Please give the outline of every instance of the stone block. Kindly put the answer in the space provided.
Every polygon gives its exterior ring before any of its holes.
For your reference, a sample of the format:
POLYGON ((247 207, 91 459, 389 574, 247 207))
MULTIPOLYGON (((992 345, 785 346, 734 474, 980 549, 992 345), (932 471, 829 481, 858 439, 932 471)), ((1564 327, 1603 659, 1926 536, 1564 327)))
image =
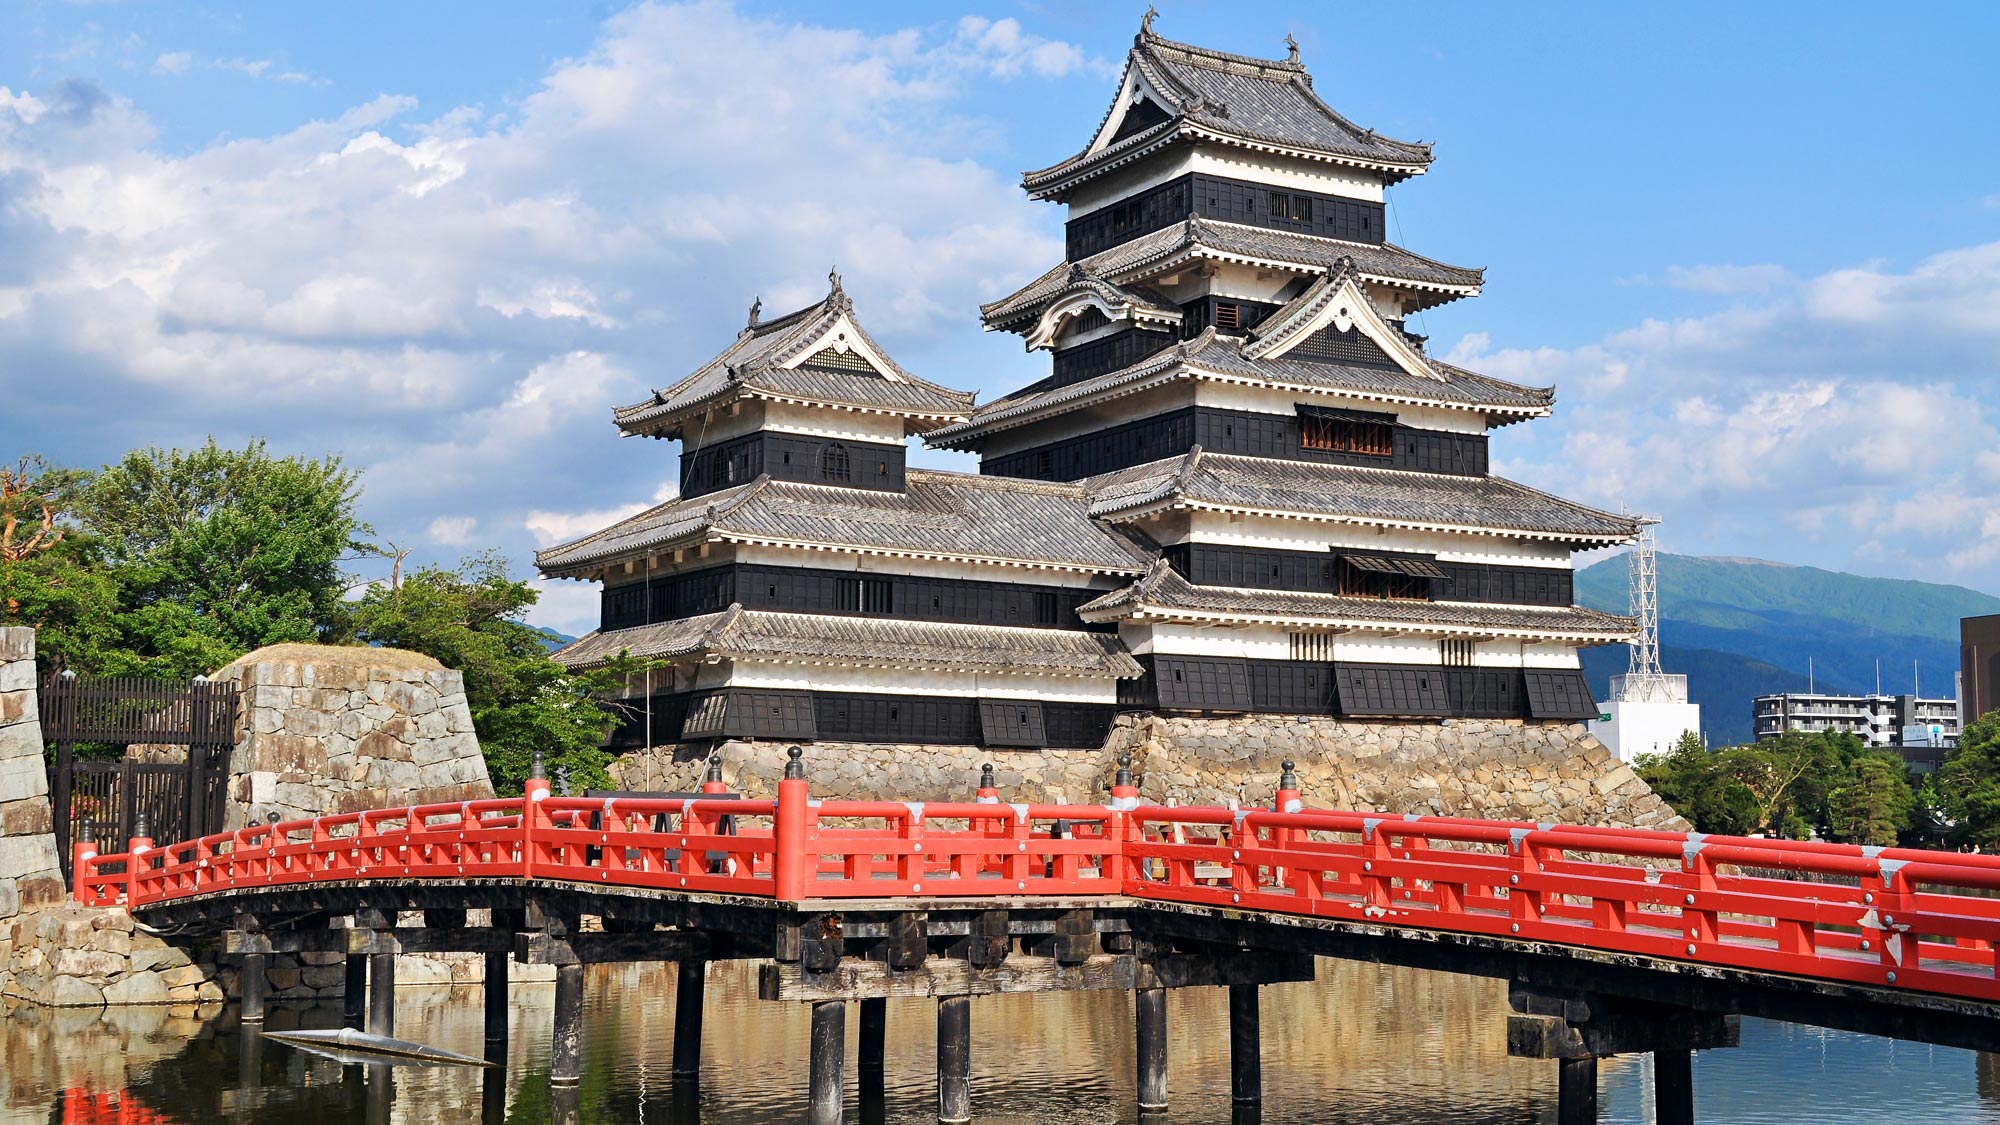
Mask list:
POLYGON ((311 967, 340 966, 344 965, 344 954, 336 951, 304 951, 297 955, 302 966, 311 967))
POLYGON ((320 757, 324 756, 323 744, 319 741, 336 729, 335 717, 325 711, 313 708, 293 707, 285 713, 285 728, 289 736, 311 739, 316 747, 320 747, 320 757))
POLYGON ((0 692, 32 691, 36 685, 36 667, 32 660, 17 660, 0 664, 0 692))
POLYGON ((378 730, 361 736, 356 745, 356 755, 362 758, 406 762, 414 760, 411 747, 384 731, 378 730))
POLYGON ((45 834, 52 832, 52 814, 47 798, 30 797, 0 805, 0 836, 12 837, 45 834))
POLYGON ((46 1007, 67 1008, 101 1008, 105 1001, 103 991, 94 984, 69 976, 59 975, 49 979, 37 993, 35 1000, 46 1007))
POLYGON ((298 979, 301 984, 317 989, 344 989, 345 979, 344 965, 322 965, 308 967, 298 971, 298 979))
POLYGON ((20 911, 38 910, 59 905, 68 900, 68 892, 58 868, 51 867, 39 873, 20 878, 15 881, 20 911))
POLYGON ((206 975, 201 968, 192 964, 185 964, 160 971, 158 975, 164 984, 170 988, 199 984, 205 979, 206 975))
POLYGON ((192 964, 187 954, 180 949, 162 944, 136 943, 128 957, 129 971, 135 973, 151 973, 187 967, 192 964))
POLYGON ((0 626, 0 662, 33 661, 36 655, 34 628, 29 626, 0 626))
POLYGON ((55 955, 54 968, 56 973, 70 976, 107 979, 126 973, 128 966, 128 960, 122 955, 85 948, 63 948, 55 955))
POLYGON ((169 990, 156 973, 131 973, 107 985, 102 992, 103 1002, 108 1005, 152 1005, 169 1003, 171 999, 169 990))
POLYGON ((36 693, 26 691, 0 692, 0 726, 21 723, 35 717, 36 693))
POLYGON ((267 969, 266 977, 271 989, 281 993, 285 991, 299 987, 301 976, 301 970, 294 968, 274 968, 267 969))
MULTIPOLYGON (((32 798, 46 798, 47 793, 45 768, 38 744, 33 756, 22 755, 0 758, 0 806, 32 798)), ((17 740, 12 733, 31 729, 23 724, 0 730, 0 747, 17 740)))
POLYGON ((196 994, 197 1002, 201 1004, 219 1004, 225 1002, 227 997, 221 986, 212 980, 203 980, 198 986, 196 994))
POLYGON ((108 930, 98 930, 93 934, 89 944, 91 949, 128 958, 132 948, 132 936, 130 931, 108 930))
MULTIPOLYGON (((12 878, 0 876, 0 920, 12 919, 21 912, 21 908, 17 880, 12 878)), ((0 967, 4 967, 4 961, 0 961, 0 967)))

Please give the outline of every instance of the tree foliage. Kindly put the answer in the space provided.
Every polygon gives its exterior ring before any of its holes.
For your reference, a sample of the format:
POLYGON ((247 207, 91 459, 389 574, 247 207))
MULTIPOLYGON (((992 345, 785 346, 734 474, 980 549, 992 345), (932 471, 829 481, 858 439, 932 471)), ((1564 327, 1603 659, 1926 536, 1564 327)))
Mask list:
POLYGON ((1667 754, 1641 756, 1637 771, 1657 794, 1701 832, 1823 839, 1867 844, 1893 844, 1918 826, 1918 800, 1901 757, 1892 752, 1869 748, 1852 734, 1790 732, 1757 743, 1711 751, 1689 733, 1667 754))
POLYGON ((40 662, 51 672, 66 668, 97 669, 107 662, 119 643, 114 617, 118 610, 121 586, 117 575, 103 563, 97 542, 74 525, 74 509, 88 474, 50 465, 39 457, 25 456, 11 466, 0 467, 0 625, 25 625, 37 628, 40 662))
POLYGON ((505 558, 491 552, 466 558, 456 568, 426 567, 395 582, 369 586, 353 613, 359 636, 367 642, 423 652, 464 673, 468 703, 497 790, 517 793, 528 774, 534 748, 541 747, 552 776, 564 769, 574 790, 609 786, 608 753, 600 747, 617 714, 598 694, 615 688, 629 669, 620 664, 594 673, 572 674, 549 658, 545 635, 520 619, 538 596, 528 583, 509 578, 505 558))
POLYGON ((1925 794, 1944 824, 1949 842, 1990 852, 2000 846, 2000 709, 1985 714, 1962 730, 1958 746, 1951 751, 1925 794))
POLYGON ((138 449, 95 475, 78 494, 78 521, 120 578, 117 626, 123 642, 96 672, 182 676, 205 673, 254 648, 281 642, 336 642, 349 636, 341 561, 370 548, 364 539, 369 530, 358 518, 359 477, 336 458, 273 457, 260 439, 239 450, 223 449, 212 438, 197 450, 138 449))

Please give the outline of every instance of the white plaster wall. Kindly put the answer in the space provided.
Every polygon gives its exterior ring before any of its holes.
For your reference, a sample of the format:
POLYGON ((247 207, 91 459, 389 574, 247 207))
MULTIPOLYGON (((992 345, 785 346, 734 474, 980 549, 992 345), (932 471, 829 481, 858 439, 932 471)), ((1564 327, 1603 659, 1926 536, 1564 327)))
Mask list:
POLYGON ((848 669, 760 663, 740 660, 728 662, 727 687, 963 697, 1028 699, 1055 702, 1088 703, 1114 703, 1116 695, 1115 681, 1109 678, 1090 678, 1028 675, 988 675, 966 672, 883 669, 848 669))
POLYGON ((1225 512, 1199 511, 1187 513, 1186 524, 1176 529, 1168 520, 1147 530, 1164 545, 1197 542, 1279 549, 1316 551, 1336 547, 1358 550, 1383 550, 1434 553, 1443 561, 1543 566, 1565 570, 1571 565, 1569 552, 1562 545, 1539 540, 1524 540, 1501 534, 1423 532, 1250 515, 1233 516, 1225 512))
POLYGON ((1092 574, 1068 570, 862 555, 852 553, 743 544, 736 547, 734 556, 739 562, 835 570, 851 570, 857 573, 889 574, 1078 587, 1113 588, 1123 581, 1098 580, 1092 574))
MULTIPOLYGON (((1156 623, 1121 626, 1120 635, 1134 653, 1286 660, 1291 659, 1290 630, 1276 626, 1223 627, 1156 623)), ((1334 638, 1334 660, 1347 662, 1438 665, 1442 657, 1436 637, 1390 637, 1340 634, 1334 638)), ((1572 669, 1580 667, 1575 651, 1562 644, 1501 640, 1478 643, 1474 655, 1474 666, 1499 668, 1572 669)))
POLYGON ((1200 406, 1289 416, 1295 414, 1298 405, 1350 406, 1358 400, 1363 401, 1368 409, 1394 413, 1403 424, 1426 429, 1466 434, 1483 434, 1488 432, 1484 414, 1476 411, 1392 403, 1334 391, 1304 391, 1202 380, 1195 384, 1195 401, 1200 406))
POLYGON ((1148 158, 1135 167, 1122 168, 1085 182, 1076 189, 1068 204, 1065 220, 1075 219, 1129 195, 1166 182, 1191 172, 1381 203, 1385 197, 1380 174, 1321 162, 1302 161, 1204 143, 1168 155, 1148 158))
POLYGON ((902 444, 906 439, 906 423, 902 417, 783 403, 762 403, 765 419, 765 428, 769 430, 841 440, 862 441, 883 444, 902 444))

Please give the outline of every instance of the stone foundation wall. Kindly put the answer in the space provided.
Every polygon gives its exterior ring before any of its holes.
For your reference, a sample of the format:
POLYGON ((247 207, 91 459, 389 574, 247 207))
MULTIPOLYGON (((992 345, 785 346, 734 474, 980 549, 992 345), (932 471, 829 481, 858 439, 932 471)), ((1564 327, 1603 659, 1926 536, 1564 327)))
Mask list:
POLYGON ((89 908, 72 903, 21 914, 0 928, 0 996, 46 1007, 95 1007, 107 1005, 186 1005, 221 1004, 225 998, 225 987, 213 958, 203 951, 190 952, 139 929, 123 908, 89 908))
POLYGON ((62 902, 66 894, 52 828, 44 750, 38 711, 35 633, 31 627, 0 627, 0 928, 25 911, 62 902))
MULTIPOLYGON (((971 799, 983 763, 992 762, 1004 801, 1101 803, 1120 753, 1132 753, 1143 799, 1184 804, 1269 804, 1285 758, 1296 761, 1304 802, 1315 807, 1685 830, 1686 826, 1636 775, 1580 725, 1491 720, 1376 722, 1285 716, 1186 717, 1122 715, 1102 748, 1085 750, 1009 750, 962 746, 813 743, 803 761, 814 795, 834 799, 971 799)), ((626 755, 613 764, 613 776, 623 790, 686 791, 698 788, 706 766, 706 744, 665 746, 626 755)), ((717 748, 729 788, 753 796, 770 796, 786 760, 784 743, 727 741, 717 748)))
POLYGON ((217 672, 213 679, 239 684, 242 696, 237 745, 231 759, 232 782, 226 827, 234 828, 275 813, 285 820, 383 807, 488 798, 494 794, 466 701, 461 673, 417 654, 385 649, 284 645, 256 651, 217 672))

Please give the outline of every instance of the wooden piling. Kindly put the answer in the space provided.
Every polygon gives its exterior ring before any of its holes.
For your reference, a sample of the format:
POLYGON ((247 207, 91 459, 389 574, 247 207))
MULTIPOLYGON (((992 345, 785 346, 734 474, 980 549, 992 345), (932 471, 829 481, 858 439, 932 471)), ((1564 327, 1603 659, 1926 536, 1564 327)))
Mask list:
POLYGON ((810 1044, 808 1125, 840 1125, 843 1116, 845 1001, 816 1001, 812 1005, 810 1044))
POLYGON ((557 965, 553 1015, 554 1025, 551 1052, 551 1084, 556 1085, 576 1085, 581 1079, 583 999, 583 966, 578 962, 557 965))
POLYGON ((1140 1112, 1162 1112, 1167 1107, 1167 1030, 1166 991, 1163 987, 1138 988, 1135 992, 1138 1104, 1140 1112))
POLYGON ((487 1042, 505 1042, 509 1036, 509 989, 511 956, 502 950, 485 953, 485 965, 483 985, 484 995, 484 1037, 487 1042))
POLYGON ((365 1030, 367 1013, 368 959, 367 954, 348 954, 345 959, 345 977, 343 993, 344 1026, 356 1030, 365 1030))
POLYGON ((678 965, 672 1062, 672 1073, 676 1079, 698 1078, 700 1068, 706 963, 698 960, 682 960, 678 965))
POLYGON ((859 1000, 859 1022, 857 1052, 858 1086, 860 1099, 864 1108, 864 1119, 879 1108, 885 1097, 886 1011, 886 997, 867 997, 859 1000))
POLYGON ((1587 1056, 1559 1059, 1559 1090, 1558 1125, 1594 1125, 1597 1121, 1597 1058, 1587 1056))
POLYGON ((384 1036, 394 1036, 395 967, 396 955, 392 953, 370 953, 368 993, 369 1002, 367 1029, 369 1033, 384 1036))
POLYGON ((1663 1049, 1654 1051, 1654 1090, 1657 1125, 1694 1125, 1692 1068, 1692 1051, 1685 1049, 1663 1049))
POLYGON ((1255 1105, 1261 1103, 1261 1041, 1258 985, 1229 986, 1229 1003, 1232 1101, 1237 1105, 1255 1105))
POLYGON ((970 996, 942 997, 938 1002, 937 1057, 938 1119, 941 1125, 958 1125, 971 1121, 970 1060, 970 996))
POLYGON ((239 967, 238 984, 241 1002, 241 1022, 248 1024, 261 1024, 265 1016, 265 999, 268 988, 268 955, 262 952, 246 952, 241 955, 239 967))

